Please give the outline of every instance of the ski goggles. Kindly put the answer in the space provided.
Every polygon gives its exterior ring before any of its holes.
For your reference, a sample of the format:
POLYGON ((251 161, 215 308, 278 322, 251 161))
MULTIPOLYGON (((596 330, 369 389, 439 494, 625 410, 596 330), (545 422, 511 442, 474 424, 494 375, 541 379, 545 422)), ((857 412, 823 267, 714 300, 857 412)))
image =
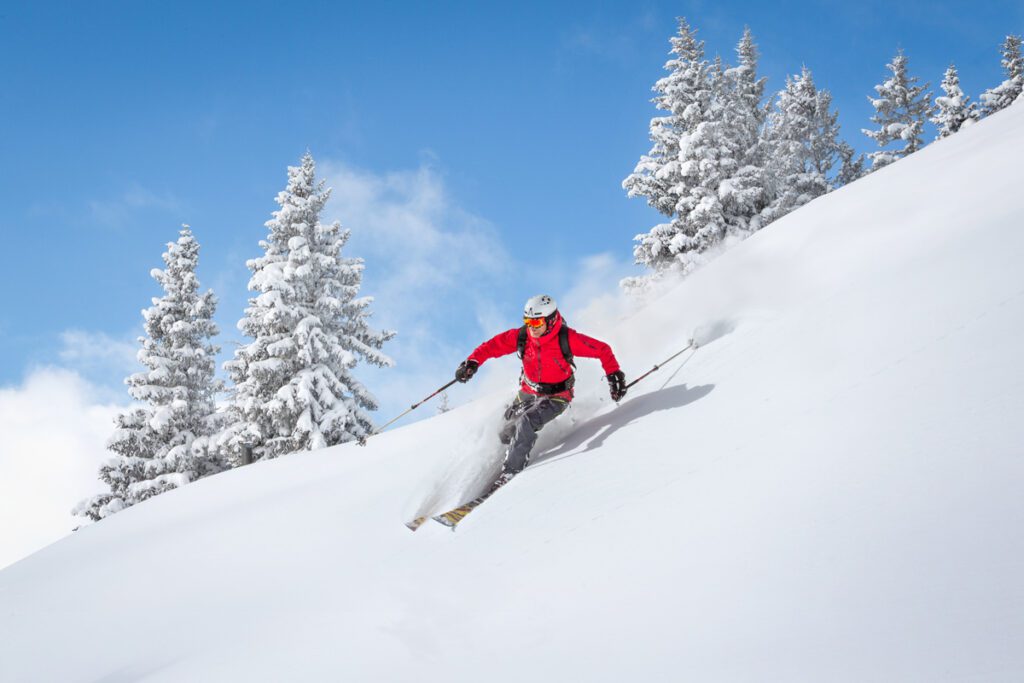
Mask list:
POLYGON ((530 318, 532 317, 524 317, 523 319, 525 324, 529 327, 538 328, 546 323, 546 317, 530 318))

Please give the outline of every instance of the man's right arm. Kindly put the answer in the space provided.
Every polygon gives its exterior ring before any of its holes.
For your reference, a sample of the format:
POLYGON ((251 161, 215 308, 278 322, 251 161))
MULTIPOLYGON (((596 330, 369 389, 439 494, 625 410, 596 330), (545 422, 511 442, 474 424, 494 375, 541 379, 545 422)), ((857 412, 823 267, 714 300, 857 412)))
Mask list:
POLYGON ((518 329, 510 329, 491 338, 480 345, 469 355, 467 359, 475 362, 480 366, 487 360, 499 357, 513 353, 517 351, 518 339, 518 329))
POLYGON ((480 365, 488 359, 507 355, 517 350, 518 342, 518 329, 512 329, 497 335, 479 346, 471 353, 469 357, 460 364, 455 373, 455 378, 459 381, 464 383, 471 379, 480 365))

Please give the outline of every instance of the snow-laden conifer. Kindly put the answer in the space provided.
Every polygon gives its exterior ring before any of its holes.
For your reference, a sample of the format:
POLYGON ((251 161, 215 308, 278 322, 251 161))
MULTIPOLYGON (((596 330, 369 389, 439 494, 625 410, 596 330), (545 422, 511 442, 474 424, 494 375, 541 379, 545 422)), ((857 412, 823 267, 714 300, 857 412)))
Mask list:
POLYGON ((725 109, 728 101, 727 78, 721 59, 717 57, 708 70, 709 77, 705 110, 702 118, 688 135, 680 156, 682 176, 687 180, 686 191, 679 196, 672 222, 658 226, 648 234, 639 236, 635 253, 662 254, 669 258, 660 262, 655 275, 659 276, 670 270, 686 274, 705 262, 707 252, 722 241, 727 233, 728 225, 718 190, 726 172, 722 169, 732 160, 723 138, 725 109))
MULTIPOLYGON (((655 278, 669 270, 686 273, 705 261, 706 252, 729 237, 742 238, 759 227, 758 216, 767 198, 760 133, 765 114, 761 105, 765 80, 757 76, 757 51, 748 29, 738 45, 739 67, 727 68, 718 57, 710 67, 703 57, 703 46, 683 19, 678 34, 672 40, 674 59, 665 64, 671 75, 659 81, 655 88, 660 95, 654 102, 671 115, 652 120, 651 137, 655 145, 623 184, 631 196, 641 196, 670 219, 635 238, 634 255, 637 263, 653 268, 655 278)), ((642 286, 644 277, 623 281, 626 287, 642 286)))
POLYGON ((952 63, 945 72, 941 87, 945 95, 935 98, 934 116, 930 120, 936 125, 937 131, 936 139, 940 139, 956 133, 966 122, 974 120, 977 116, 976 109, 969 102, 970 98, 961 90, 957 68, 952 63))
POLYGON ((246 262, 252 273, 248 288, 256 293, 237 327, 254 340, 236 350, 232 361, 224 364, 235 384, 229 412, 230 425, 221 438, 234 464, 329 446, 362 438, 372 433, 373 425, 367 412, 377 409, 377 402, 372 394, 351 373, 360 360, 376 366, 392 366, 392 361, 379 350, 395 333, 374 331, 368 324, 370 297, 358 297, 364 265, 362 259, 341 256, 350 233, 337 222, 325 225, 319 219, 331 191, 315 180, 315 162, 308 152, 298 167, 289 167, 287 188, 275 198, 280 207, 266 224, 270 234, 261 243, 265 255, 246 262))
POLYGON ((847 176, 855 176, 858 171, 852 148, 839 139, 838 112, 833 110, 831 94, 826 90, 816 89, 811 70, 804 66, 801 73, 787 78, 786 87, 778 93, 774 109, 770 116, 765 136, 765 146, 768 151, 767 171, 772 183, 772 201, 763 213, 764 224, 769 223, 850 180, 847 176))
POLYGON ((1001 48, 1002 58, 1001 63, 1007 78, 998 86, 984 92, 979 98, 982 106, 983 114, 987 116, 1008 107, 1018 99, 1024 91, 1024 57, 1022 57, 1022 37, 1017 35, 1007 35, 1001 48))
POLYGON ((908 60, 901 49, 891 62, 885 66, 891 71, 891 77, 881 84, 875 86, 878 97, 867 97, 877 112, 870 120, 878 126, 877 130, 863 130, 864 134, 876 141, 881 149, 892 143, 901 140, 904 146, 893 149, 882 149, 870 154, 873 171, 917 151, 923 146, 923 132, 924 122, 931 112, 929 84, 915 85, 918 79, 909 75, 907 69, 908 60))
POLYGON ((149 369, 126 378, 130 396, 142 404, 118 415, 115 420, 117 428, 107 447, 117 455, 101 466, 100 478, 109 490, 80 502, 73 512, 95 521, 156 495, 222 469, 210 444, 210 437, 218 428, 214 402, 222 383, 214 379, 215 357, 220 349, 210 342, 218 330, 212 319, 217 300, 211 290, 200 294, 196 275, 199 247, 188 226, 184 226, 177 241, 169 244, 163 256, 165 269, 155 269, 150 273, 165 291, 162 297, 152 299, 152 306, 143 311, 146 335, 138 339, 142 345, 137 359, 149 369))
POLYGON ((667 115, 653 118, 650 123, 651 150, 641 158, 633 172, 621 183, 630 197, 644 196, 651 206, 666 216, 672 216, 679 195, 685 188, 679 168, 679 158, 688 132, 700 122, 707 103, 707 65, 703 58, 704 43, 696 39, 696 31, 691 29, 684 18, 679 18, 679 33, 670 39, 672 57, 663 67, 671 73, 656 82, 652 89, 657 95, 651 100, 659 110, 666 111, 667 115))
POLYGON ((841 163, 840 169, 836 177, 836 187, 842 187, 857 180, 864 175, 866 160, 863 154, 857 154, 851 145, 844 141, 840 141, 838 148, 838 152, 841 163))
POLYGON ((767 161, 762 136, 766 113, 763 103, 764 89, 767 78, 757 76, 758 51, 750 29, 746 27, 736 49, 738 65, 725 70, 725 87, 722 96, 719 166, 721 178, 716 189, 720 201, 728 235, 741 238, 761 228, 760 214, 769 201, 768 180, 764 166, 767 161))
POLYGON ((703 41, 697 41, 696 34, 683 17, 678 19, 678 34, 670 38, 672 56, 663 67, 670 73, 657 81, 653 88, 657 96, 651 101, 667 115, 652 118, 650 125, 651 150, 641 158, 633 172, 621 183, 630 197, 645 197, 649 205, 671 220, 654 227, 647 233, 636 236, 635 261, 657 272, 678 265, 677 257, 689 247, 686 220, 686 201, 699 183, 698 168, 699 158, 693 147, 699 144, 700 128, 706 121, 711 103, 711 94, 703 41))

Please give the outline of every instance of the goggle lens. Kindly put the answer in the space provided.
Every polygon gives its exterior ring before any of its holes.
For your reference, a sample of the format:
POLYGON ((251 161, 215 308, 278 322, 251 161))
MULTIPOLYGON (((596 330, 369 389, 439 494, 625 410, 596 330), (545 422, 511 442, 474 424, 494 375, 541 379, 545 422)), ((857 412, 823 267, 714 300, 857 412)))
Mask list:
POLYGON ((532 327, 539 327, 545 324, 546 318, 542 317, 536 318, 524 317, 524 322, 527 326, 532 327))

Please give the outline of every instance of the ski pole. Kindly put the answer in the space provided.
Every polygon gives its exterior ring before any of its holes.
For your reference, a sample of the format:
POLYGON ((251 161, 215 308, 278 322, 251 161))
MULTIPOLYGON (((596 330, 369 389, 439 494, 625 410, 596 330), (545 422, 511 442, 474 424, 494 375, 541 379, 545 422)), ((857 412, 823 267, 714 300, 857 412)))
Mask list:
POLYGON ((659 364, 654 365, 653 368, 626 385, 623 389, 628 389, 649 375, 660 369, 661 367, 670 362, 675 358, 691 348, 696 350, 697 344, 695 340, 691 339, 687 346, 674 354, 664 361, 659 364))
POLYGON ((458 381, 458 379, 454 379, 431 394, 417 403, 414 404, 407 410, 368 435, 358 440, 359 445, 365 446, 368 438, 384 431, 389 426, 414 410, 424 403, 446 390, 458 381))

